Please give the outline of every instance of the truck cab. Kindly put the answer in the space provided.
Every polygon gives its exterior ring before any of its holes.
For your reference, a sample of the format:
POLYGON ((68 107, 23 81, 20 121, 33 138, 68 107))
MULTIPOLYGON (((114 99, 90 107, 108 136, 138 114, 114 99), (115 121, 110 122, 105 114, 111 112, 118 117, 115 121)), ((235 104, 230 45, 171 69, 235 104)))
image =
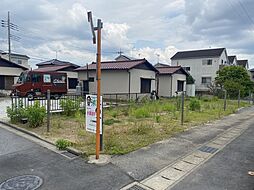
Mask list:
POLYGON ((67 93, 67 85, 66 83, 67 77, 66 73, 52 72, 27 71, 25 71, 20 74, 19 79, 18 79, 16 84, 13 85, 13 90, 12 94, 22 97, 26 97, 26 95, 29 99, 33 99, 34 97, 45 96, 47 92, 48 88, 49 89, 52 96, 59 97, 62 95, 67 93))

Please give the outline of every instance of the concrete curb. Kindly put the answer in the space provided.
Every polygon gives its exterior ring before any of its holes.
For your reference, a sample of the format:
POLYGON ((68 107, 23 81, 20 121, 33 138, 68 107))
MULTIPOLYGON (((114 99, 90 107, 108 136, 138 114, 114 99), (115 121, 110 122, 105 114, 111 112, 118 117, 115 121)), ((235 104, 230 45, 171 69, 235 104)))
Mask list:
MULTIPOLYGON (((0 120, 0 124, 2 124, 16 130, 26 134, 35 138, 42 141, 47 143, 56 147, 55 143, 52 142, 43 138, 35 133, 32 132, 22 128, 6 122, 0 120)), ((86 153, 84 153, 71 147, 67 147, 66 150, 67 151, 75 155, 80 156, 86 155, 86 153)))

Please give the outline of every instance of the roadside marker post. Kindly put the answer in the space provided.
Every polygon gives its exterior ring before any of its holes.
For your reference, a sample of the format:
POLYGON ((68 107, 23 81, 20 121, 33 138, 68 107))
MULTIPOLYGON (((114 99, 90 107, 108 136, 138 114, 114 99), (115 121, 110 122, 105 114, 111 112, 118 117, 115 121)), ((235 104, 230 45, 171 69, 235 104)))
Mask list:
POLYGON ((50 91, 48 88, 47 93, 47 132, 49 132, 50 124, 50 91))
POLYGON ((92 12, 89 12, 87 13, 88 17, 88 22, 90 22, 92 34, 93 36, 93 44, 96 44, 96 38, 95 31, 97 31, 97 58, 96 71, 97 89, 97 99, 96 118, 96 159, 99 159, 100 143, 101 140, 100 135, 100 115, 101 111, 100 107, 101 101, 100 102, 101 92, 101 30, 103 26, 103 24, 101 21, 101 19, 97 19, 97 27, 94 27, 93 25, 92 12))
POLYGON ((182 91, 181 98, 181 125, 183 125, 184 121, 184 91, 182 91))
POLYGON ((226 110, 227 104, 227 90, 225 90, 224 93, 224 112, 226 110))
POLYGON ((240 91, 239 89, 238 96, 238 108, 240 108, 240 94, 241 96, 240 91))

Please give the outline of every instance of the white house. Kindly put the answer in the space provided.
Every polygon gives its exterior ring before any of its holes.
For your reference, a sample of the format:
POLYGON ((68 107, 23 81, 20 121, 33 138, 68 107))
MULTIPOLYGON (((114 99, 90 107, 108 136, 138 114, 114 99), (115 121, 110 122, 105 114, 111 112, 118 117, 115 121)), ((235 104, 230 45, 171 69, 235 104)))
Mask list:
POLYGON ((229 65, 239 65, 237 63, 237 59, 236 55, 232 55, 234 56, 228 56, 229 65))
POLYGON ((161 65, 158 65, 157 63, 157 67, 156 67, 159 72, 157 75, 157 87, 158 95, 164 97, 170 97, 175 96, 181 94, 181 92, 186 91, 186 78, 189 74, 188 72, 184 70, 181 66, 166 66, 165 64, 161 65))
POLYGON ((74 70, 78 68, 81 67, 77 65, 69 62, 57 60, 58 59, 54 59, 47 61, 36 64, 38 67, 39 68, 34 70, 37 71, 50 72, 62 72, 67 74, 67 84, 68 92, 74 92, 76 91, 76 87, 78 84, 78 72, 74 70))
POLYGON ((9 61, 0 57, 0 92, 4 94, 9 94, 13 84, 16 83, 17 80, 21 73, 22 72, 28 69, 22 65, 12 62, 9 61))
MULTIPOLYGON (((28 63, 28 61, 30 58, 26 55, 19 54, 13 53, 11 53, 10 59, 11 57, 11 62, 13 62, 17 64, 21 65, 29 69, 30 69, 30 67, 28 63)), ((9 60, 9 54, 5 52, 1 51, 0 53, 0 57, 4 59, 9 60)))
MULTIPOLYGON (((154 90, 156 90, 156 81, 155 83, 156 77, 157 69, 145 59, 137 59, 135 60, 111 61, 106 61, 101 63, 101 90, 102 94, 124 94, 129 97, 133 96, 134 93, 143 94, 150 93, 154 90)), ((75 70, 78 71, 78 79, 82 82, 83 90, 87 93, 96 93, 96 63, 93 63, 75 70)))
POLYGON ((249 69, 249 67, 248 60, 238 60, 237 63, 238 66, 241 66, 247 70, 249 69))
POLYGON ((200 93, 209 91, 208 85, 215 80, 216 74, 216 73, 220 68, 220 67, 225 65, 229 65, 229 63, 227 53, 225 48, 218 48, 216 49, 206 49, 200 50, 184 51, 178 52, 171 58, 171 62, 172 66, 182 66, 185 70, 189 72, 191 76, 195 79, 195 82, 196 92, 200 93))

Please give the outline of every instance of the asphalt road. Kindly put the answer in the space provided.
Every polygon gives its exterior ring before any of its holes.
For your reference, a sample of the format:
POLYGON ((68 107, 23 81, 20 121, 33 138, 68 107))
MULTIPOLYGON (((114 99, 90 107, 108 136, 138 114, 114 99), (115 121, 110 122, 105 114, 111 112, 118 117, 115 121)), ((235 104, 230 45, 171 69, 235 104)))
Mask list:
POLYGON ((83 159, 79 158, 72 160, 36 144, 28 140, 10 132, 4 129, 0 128, 0 183, 12 177, 23 175, 35 175, 41 177, 43 180, 43 184, 40 189, 45 190, 79 190, 83 189, 92 190, 107 190, 116 189, 132 182, 132 179, 118 168, 112 164, 108 164, 104 166, 98 166, 91 164, 87 164, 83 159))
POLYGON ((220 152, 203 165, 189 175, 172 188, 172 190, 182 190, 186 189, 191 190, 254 190, 254 176, 250 176, 246 173, 251 170, 254 171, 254 127, 249 127, 249 129, 236 139, 227 146, 220 152))

